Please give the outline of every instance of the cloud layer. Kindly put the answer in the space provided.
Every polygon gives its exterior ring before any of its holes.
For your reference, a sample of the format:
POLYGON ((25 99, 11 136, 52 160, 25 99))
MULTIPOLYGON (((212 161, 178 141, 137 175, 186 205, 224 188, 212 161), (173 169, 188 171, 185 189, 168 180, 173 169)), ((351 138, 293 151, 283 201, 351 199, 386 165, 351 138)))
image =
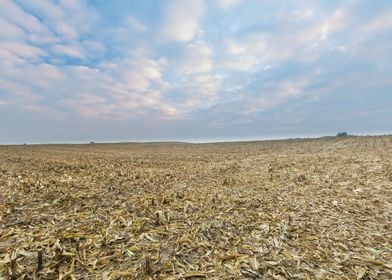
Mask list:
POLYGON ((31 141, 76 141, 93 138, 97 140, 222 138, 303 136, 328 134, 337 130, 347 130, 360 133, 391 132, 392 78, 392 5, 390 1, 378 1, 374 3, 363 1, 262 1, 219 0, 213 1, 193 0, 185 1, 173 0, 156 3, 142 2, 135 4, 93 1, 0 0, 0 130, 5 131, 0 142, 31 141), (56 124, 70 132, 65 135, 56 124))

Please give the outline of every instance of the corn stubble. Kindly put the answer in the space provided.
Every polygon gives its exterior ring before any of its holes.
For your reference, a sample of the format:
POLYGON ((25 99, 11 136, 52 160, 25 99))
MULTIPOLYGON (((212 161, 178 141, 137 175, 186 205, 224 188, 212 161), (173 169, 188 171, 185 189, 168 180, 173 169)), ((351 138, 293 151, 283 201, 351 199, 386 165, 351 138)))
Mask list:
POLYGON ((286 279, 392 279, 392 137, 357 137, 213 144, 183 144, 179 143, 12 146, 0 146, 0 278, 9 279, 286 279))

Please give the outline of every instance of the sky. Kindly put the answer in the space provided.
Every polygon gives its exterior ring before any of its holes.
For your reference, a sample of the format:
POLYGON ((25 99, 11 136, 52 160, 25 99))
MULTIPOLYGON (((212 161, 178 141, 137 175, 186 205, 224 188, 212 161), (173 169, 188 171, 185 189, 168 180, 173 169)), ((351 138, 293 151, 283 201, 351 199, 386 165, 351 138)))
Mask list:
POLYGON ((0 0, 0 143, 45 143, 99 141, 157 141, 161 140, 200 141, 283 138, 334 135, 341 130, 354 134, 392 134, 392 1, 388 0, 297 0, 164 0, 125 0, 0 0))

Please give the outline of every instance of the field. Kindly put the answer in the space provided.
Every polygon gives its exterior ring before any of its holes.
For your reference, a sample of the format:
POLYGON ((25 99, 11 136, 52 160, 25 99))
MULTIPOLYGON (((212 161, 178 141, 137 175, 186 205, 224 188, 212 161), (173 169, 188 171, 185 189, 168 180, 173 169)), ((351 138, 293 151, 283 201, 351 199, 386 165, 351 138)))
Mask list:
POLYGON ((387 136, 371 137, 331 137, 316 139, 203 144, 170 143, 0 146, 0 279, 255 279, 392 279, 392 137, 387 136))

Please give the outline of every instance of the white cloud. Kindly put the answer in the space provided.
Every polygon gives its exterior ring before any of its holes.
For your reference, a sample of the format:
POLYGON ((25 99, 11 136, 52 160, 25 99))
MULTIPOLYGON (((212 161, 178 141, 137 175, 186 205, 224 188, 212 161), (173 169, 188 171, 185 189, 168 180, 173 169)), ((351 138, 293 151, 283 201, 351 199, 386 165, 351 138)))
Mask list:
POLYGON ((106 98, 91 93, 87 91, 81 91, 74 98, 70 98, 62 100, 61 103, 62 104, 69 108, 71 108, 85 118, 92 119, 103 119, 113 117, 116 109, 114 105, 109 102, 106 98))
POLYGON ((82 47, 89 57, 100 56, 104 55, 106 53, 107 49, 107 47, 102 43, 97 41, 89 40, 85 40, 80 43, 82 47))
POLYGON ((45 55, 45 52, 41 49, 27 44, 14 41, 7 41, 3 42, 0 42, 0 49, 3 53, 7 53, 14 56, 21 58, 34 59, 41 57, 45 55))
POLYGON ((275 47, 270 49, 272 58, 279 60, 286 59, 292 57, 308 59, 316 59, 321 52, 322 47, 329 45, 332 41, 334 36, 345 29, 348 25, 348 20, 349 16, 345 8, 339 7, 329 14, 320 18, 313 22, 306 25, 289 29, 281 33, 277 36, 274 34, 268 34, 268 40, 275 47), (314 52, 312 57, 308 52, 315 49, 318 51, 314 52))
POLYGON ((125 87, 131 90, 138 91, 145 91, 150 85, 149 79, 141 74, 137 69, 131 68, 130 69, 124 70, 122 75, 125 87))
POLYGON ((20 1, 28 11, 35 14, 40 17, 43 23, 52 31, 64 40, 75 40, 79 38, 81 34, 91 29, 91 25, 96 19, 96 14, 93 10, 89 8, 85 1, 78 1, 62 0, 57 3, 45 0, 20 0, 20 1))
POLYGON ((186 47, 185 52, 180 63, 180 69, 184 74, 197 73, 203 73, 211 71, 213 67, 212 54, 212 50, 203 42, 198 42, 190 44, 186 47))
POLYGON ((219 5, 223 8, 221 9, 227 10, 235 6, 241 2, 243 0, 218 0, 219 5))
POLYGON ((164 39, 169 41, 173 41, 186 42, 192 40, 196 35, 200 28, 199 22, 202 16, 205 14, 206 8, 203 0, 189 0, 185 1, 179 0, 175 0, 169 2, 166 12, 164 21, 161 29, 161 33, 164 39))
POLYGON ((81 0, 77 1, 73 0, 59 0, 59 4, 63 10, 66 18, 62 20, 62 24, 66 22, 77 32, 79 36, 84 33, 91 31, 93 25, 96 21, 98 19, 98 15, 94 9, 89 6, 89 2, 85 0, 81 0))
POLYGON ((303 87, 308 84, 308 81, 302 80, 304 81, 297 81, 293 82, 291 81, 285 82, 281 84, 278 91, 275 95, 277 99, 277 101, 281 101, 287 99, 287 98, 296 97, 300 96, 303 92, 303 87))
POLYGON ((0 55, 3 64, 17 64, 29 63, 33 60, 36 62, 41 62, 43 57, 48 57, 50 61, 55 63, 62 61, 63 57, 77 58, 83 60, 92 56, 98 56, 105 52, 105 48, 100 44, 91 40, 80 42, 80 34, 90 30, 91 25, 96 18, 96 13, 88 7, 85 1, 75 1, 63 0, 58 2, 37 0, 26 1, 22 0, 16 3, 8 0, 2 0, 0 14, 0 23, 3 28, 0 28, 0 55), (42 47, 43 43, 48 46, 42 47))
POLYGON ((73 89, 68 86, 67 92, 77 92, 77 94, 69 96, 61 103, 68 108, 71 108, 86 118, 100 118, 123 119, 131 118, 145 114, 151 111, 155 111, 158 117, 174 117, 177 113, 174 107, 167 103, 162 97, 161 90, 165 90, 165 82, 163 81, 161 72, 166 63, 164 59, 155 60, 142 55, 136 51, 135 54, 131 52, 129 57, 116 61, 108 61, 99 65, 98 69, 93 69, 88 67, 80 66, 66 67, 67 75, 73 82, 73 89))
POLYGON ((148 29, 148 27, 142 22, 137 18, 133 16, 128 16, 125 21, 126 25, 128 25, 133 31, 140 32, 146 32, 148 29))
POLYGON ((173 103, 178 111, 180 115, 188 115, 195 111, 199 109, 208 108, 216 104, 220 99, 219 93, 223 83, 223 76, 216 74, 197 74, 188 76, 183 82, 174 85, 175 89, 181 92, 181 95, 177 101, 173 103))
POLYGON ((26 38, 26 33, 24 30, 13 24, 12 24, 3 18, 0 17, 0 27, 1 25, 0 32, 0 36, 1 40, 18 40, 26 38))
POLYGON ((77 42, 66 44, 57 44, 50 47, 50 49, 53 55, 51 58, 52 60, 59 59, 63 59, 63 57, 74 58, 86 61, 90 58, 102 57, 107 51, 106 47, 99 42, 90 40, 85 41, 77 42))
POLYGON ((378 32, 390 29, 392 29, 392 11, 390 10, 389 10, 379 15, 375 18, 368 22, 361 31, 364 32, 370 32, 368 33, 374 32, 378 32))
POLYGON ((23 10, 14 2, 10 0, 2 0, 1 2, 0 17, 7 19, 10 22, 32 33, 47 33, 48 31, 46 27, 34 16, 28 13, 23 10))
MULTIPOLYGON (((12 103, 16 105, 20 105, 22 106, 35 104, 36 101, 40 98, 38 94, 33 93, 29 88, 23 85, 22 85, 16 81, 11 81, 8 79, 4 78, 0 78, 0 88, 2 89, 2 93, 10 97, 9 98, 8 102, 11 104, 12 103)), ((1 74, 5 77, 4 73, 1 74)), ((19 78, 18 76, 15 78, 19 78)))
POLYGON ((143 76, 150 80, 159 80, 161 77, 161 72, 162 63, 151 59, 144 58, 144 59, 137 60, 132 63, 135 67, 137 69, 138 69, 143 76))
POLYGON ((271 53, 268 47, 266 36, 264 33, 257 33, 249 35, 239 43, 231 39, 225 41, 225 50, 226 52, 224 57, 220 63, 219 68, 223 70, 249 71, 261 64, 263 62, 267 61, 271 53))
MULTIPOLYGON (((135 55, 137 56, 132 55, 128 58, 121 62, 116 62, 111 64, 111 71, 113 71, 117 77, 119 77, 122 85, 126 90, 139 91, 145 91, 150 89, 152 83, 161 83, 161 71, 164 66, 165 62, 161 60, 157 61, 143 56, 135 55)), ((106 69, 101 68, 102 72, 106 69)))
POLYGON ((246 51, 246 47, 240 44, 239 43, 232 40, 227 40, 225 41, 226 47, 226 51, 231 55, 237 55, 245 52, 246 51))
MULTIPOLYGON (((47 110, 56 115, 71 111, 85 118, 94 119, 126 119, 144 115, 149 116, 152 111, 155 118, 175 118, 179 113, 174 106, 165 101, 161 92, 167 86, 162 78, 161 70, 166 64, 165 59, 152 59, 146 56, 140 56, 140 52, 135 51, 138 55, 132 55, 125 59, 112 60, 100 65, 98 69, 86 66, 58 66, 47 64, 30 64, 22 60, 20 64, 0 68, 0 86, 9 104, 23 111, 41 113, 47 110), (47 108, 48 97, 52 108, 47 108)), ((21 49, 11 45, 12 49, 21 49)))
POLYGON ((34 71, 31 72, 31 77, 33 81, 33 78, 35 82, 42 87, 50 89, 52 84, 59 82, 64 81, 65 77, 65 76, 61 69, 55 66, 48 64, 43 63, 45 64, 40 64, 32 66, 34 71), (42 78, 45 77, 45 79, 42 78))
POLYGON ((277 89, 269 89, 267 88, 262 91, 266 92, 266 93, 257 98, 251 98, 247 106, 246 110, 243 111, 243 114, 249 114, 257 112, 261 112, 267 110, 284 102, 290 99, 302 96, 304 93, 304 87, 309 84, 309 80, 300 80, 298 81, 284 81, 279 85, 277 89))
MULTIPOLYGON (((328 14, 308 24, 292 25, 288 25, 278 33, 274 30, 261 32, 258 31, 250 32, 239 40, 233 38, 225 40, 223 47, 225 51, 224 55, 220 58, 218 66, 222 71, 228 70, 241 71, 254 71, 270 65, 278 64, 289 59, 301 60, 308 62, 314 61, 323 53, 323 49, 333 47, 333 40, 335 36, 346 29, 349 25, 347 7, 339 7, 328 14)), ((292 17, 304 16, 307 17, 314 13, 312 9, 306 9, 291 13, 292 17)), ((337 45, 341 45, 340 41, 337 45)))
POLYGON ((314 17, 315 13, 314 9, 310 8, 304 8, 306 9, 297 10, 292 13, 293 14, 295 18, 297 18, 301 20, 308 20, 314 17))
POLYGON ((72 45, 54 45, 51 49, 54 53, 58 55, 62 55, 67 56, 72 58, 83 59, 85 58, 85 55, 83 50, 80 46, 72 45))
POLYGON ((321 40, 322 40, 326 39, 329 34, 332 33, 336 32, 342 29, 346 26, 346 20, 347 16, 344 10, 340 8, 336 10, 323 22, 321 30, 321 40))

